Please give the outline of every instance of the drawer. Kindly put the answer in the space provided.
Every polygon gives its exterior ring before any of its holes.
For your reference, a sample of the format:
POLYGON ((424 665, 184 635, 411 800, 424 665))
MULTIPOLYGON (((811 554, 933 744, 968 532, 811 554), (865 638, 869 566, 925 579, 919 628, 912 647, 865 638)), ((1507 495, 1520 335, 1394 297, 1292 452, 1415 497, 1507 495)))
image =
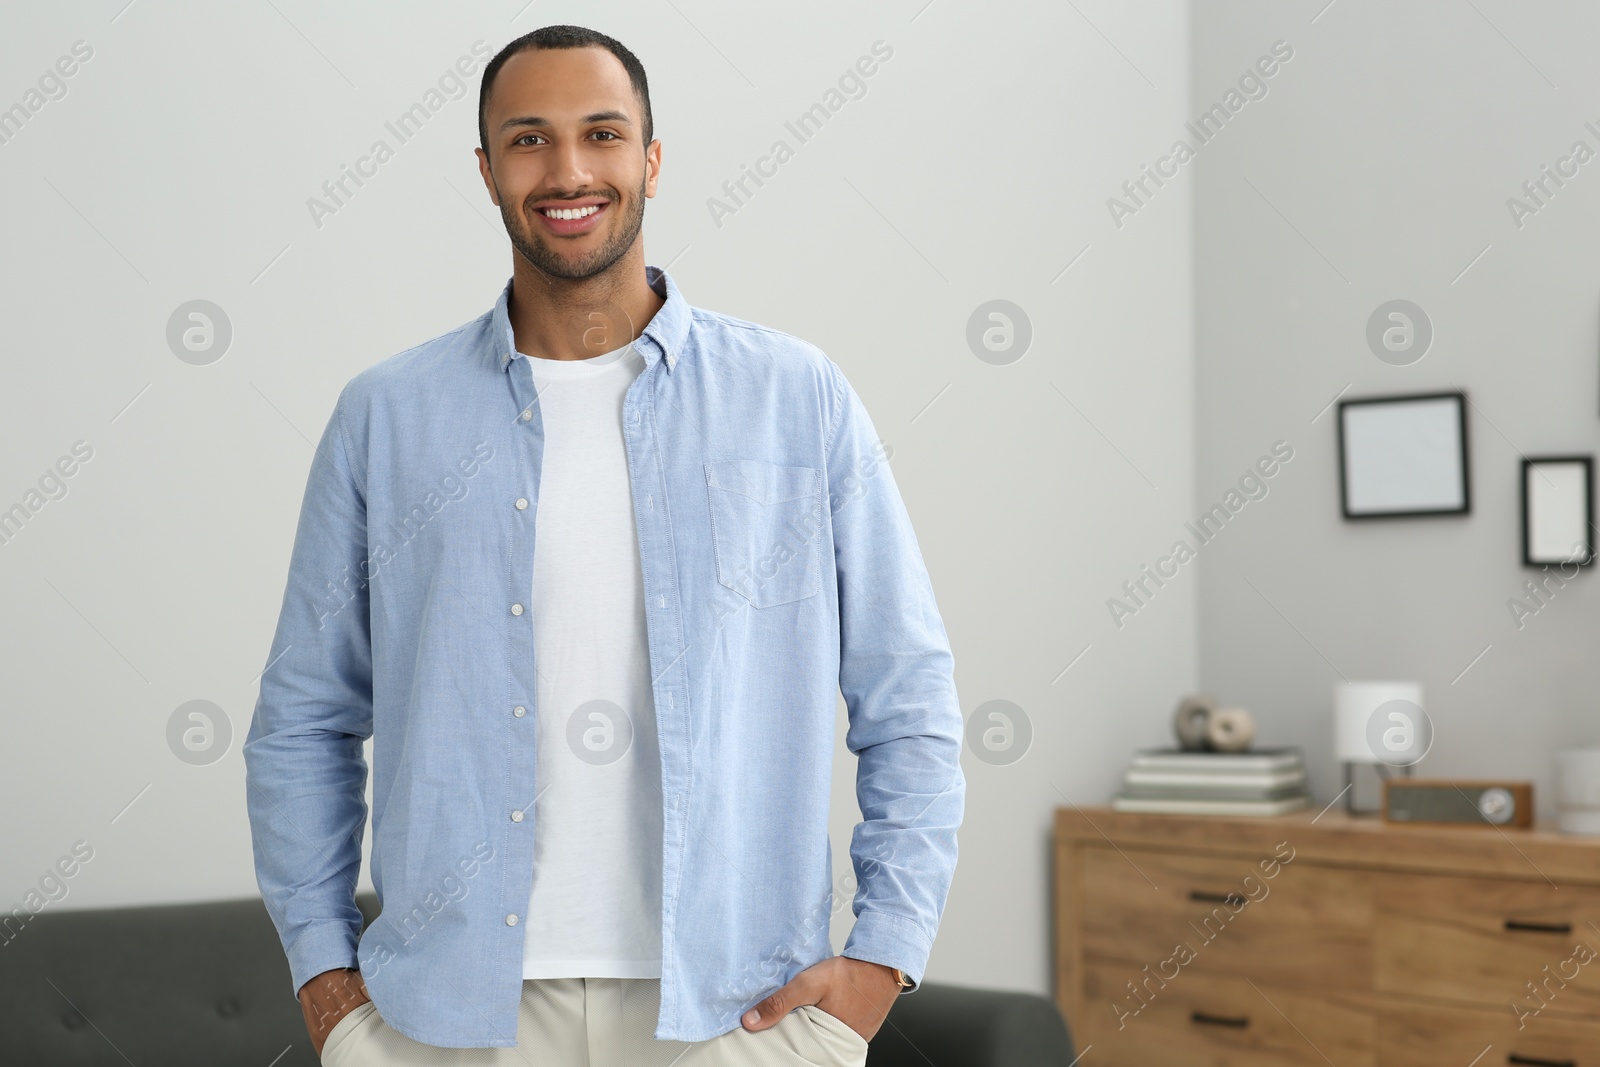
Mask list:
POLYGON ((1371 982, 1371 901, 1369 873, 1293 861, 1293 849, 1283 848, 1286 864, 1270 854, 1253 860, 1104 846, 1081 849, 1081 921, 1083 950, 1087 956, 1136 963, 1129 977, 1145 964, 1153 971, 1181 966, 1183 970, 1247 976, 1260 983, 1368 990, 1371 982))
POLYGON ((1516 1017, 1504 1010, 1445 1007, 1411 1007, 1391 1003, 1379 1008, 1376 1030, 1379 1051, 1379 1067, 1436 1067, 1441 1064, 1483 1067, 1600 1067, 1600 1023, 1545 1015, 1527 1021, 1520 1031, 1516 1017))
POLYGON ((1381 992, 1422 995, 1495 1006, 1512 1019, 1521 1013, 1600 1014, 1600 888, 1459 876, 1382 873, 1374 877, 1374 986, 1381 992))
POLYGON ((1170 982, 1144 978, 1137 995, 1128 989, 1129 969, 1115 964, 1090 963, 1085 970, 1085 1006, 1081 1018, 1071 1020, 1081 1048, 1094 1050, 1084 1061, 1102 1067, 1161 1065, 1165 1067, 1325 1067, 1330 1062, 1343 1067, 1373 1067, 1373 1014, 1355 994, 1292 992, 1266 982, 1182 970, 1170 982))

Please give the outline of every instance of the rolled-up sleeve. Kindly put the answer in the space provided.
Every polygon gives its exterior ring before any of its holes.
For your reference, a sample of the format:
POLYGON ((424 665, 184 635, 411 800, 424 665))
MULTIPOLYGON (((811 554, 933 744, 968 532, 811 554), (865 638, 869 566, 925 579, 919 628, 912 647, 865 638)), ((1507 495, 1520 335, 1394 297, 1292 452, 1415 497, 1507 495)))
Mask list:
POLYGON ((860 399, 832 361, 834 423, 827 452, 830 510, 837 576, 840 631, 840 687, 849 711, 846 745, 858 758, 856 793, 863 820, 853 830, 850 852, 858 887, 852 904, 856 921, 841 954, 900 968, 920 985, 957 861, 957 832, 964 810, 965 782, 960 763, 963 723, 953 677, 953 658, 920 549, 888 463, 889 455, 860 399))
POLYGON ((346 385, 317 446, 306 485, 280 615, 243 752, 246 769, 247 806, 258 885, 289 962, 294 995, 309 978, 332 968, 356 967, 362 916, 354 901, 367 814, 364 740, 372 735, 372 666, 365 497, 345 428, 346 385))

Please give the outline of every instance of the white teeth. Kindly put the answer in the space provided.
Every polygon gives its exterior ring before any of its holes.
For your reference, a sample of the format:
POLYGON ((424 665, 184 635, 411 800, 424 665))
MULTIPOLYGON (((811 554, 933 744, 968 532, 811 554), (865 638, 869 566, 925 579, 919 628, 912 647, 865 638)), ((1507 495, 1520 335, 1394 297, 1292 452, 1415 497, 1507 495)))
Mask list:
POLYGON ((545 209, 541 212, 548 217, 554 219, 570 220, 583 218, 596 213, 599 209, 599 205, 593 205, 579 209, 545 209))

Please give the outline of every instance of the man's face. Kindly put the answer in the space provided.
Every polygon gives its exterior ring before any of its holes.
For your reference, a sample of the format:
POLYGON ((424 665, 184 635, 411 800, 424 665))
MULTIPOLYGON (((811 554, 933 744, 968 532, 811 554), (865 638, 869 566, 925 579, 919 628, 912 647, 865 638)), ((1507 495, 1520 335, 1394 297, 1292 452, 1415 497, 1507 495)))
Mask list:
POLYGON ((639 237, 646 198, 654 197, 660 161, 659 141, 644 146, 641 109, 622 64, 604 48, 523 51, 503 64, 492 87, 485 115, 489 155, 478 149, 480 170, 517 253, 540 271, 554 277, 578 279, 600 274, 625 254, 639 237), (553 219, 546 212, 553 209, 588 211, 587 218, 553 219))

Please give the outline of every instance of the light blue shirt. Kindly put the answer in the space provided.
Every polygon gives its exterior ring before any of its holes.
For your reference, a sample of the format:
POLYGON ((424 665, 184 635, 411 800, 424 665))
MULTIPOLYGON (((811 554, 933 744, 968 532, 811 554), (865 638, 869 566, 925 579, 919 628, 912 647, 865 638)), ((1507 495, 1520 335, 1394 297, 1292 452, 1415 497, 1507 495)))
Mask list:
MULTIPOLYGON (((807 967, 829 957, 833 893, 828 818, 837 697, 845 697, 862 820, 852 832, 855 922, 841 954, 901 968, 920 983, 951 883, 965 796, 961 719, 947 634, 883 442, 839 367, 814 345, 775 330, 690 306, 665 271, 648 266, 646 279, 666 301, 634 344, 647 365, 627 390, 621 414, 639 546, 661 770, 663 826, 660 1039, 701 1041, 736 1028, 743 1012, 807 967)), ((544 430, 536 394, 508 320, 509 282, 493 309, 468 324, 362 370, 343 388, 311 463, 279 620, 243 753, 257 881, 288 958, 294 991, 325 970, 357 966, 384 1022, 418 1042, 447 1047, 514 1047, 536 831, 534 613, 529 607, 544 430), (383 911, 364 933, 354 899, 367 817, 365 739, 372 738, 372 877, 383 911)))

